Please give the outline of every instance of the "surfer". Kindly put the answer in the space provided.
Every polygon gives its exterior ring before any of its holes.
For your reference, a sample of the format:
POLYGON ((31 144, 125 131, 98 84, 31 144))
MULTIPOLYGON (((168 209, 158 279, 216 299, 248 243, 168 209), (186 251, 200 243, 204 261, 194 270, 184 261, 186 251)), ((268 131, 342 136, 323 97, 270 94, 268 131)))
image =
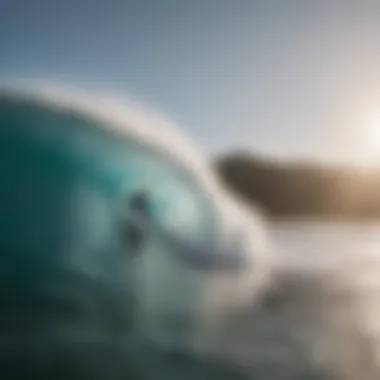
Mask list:
POLYGON ((149 196, 147 190, 139 190, 128 199, 128 210, 130 211, 131 215, 126 225, 125 230, 126 239, 135 251, 140 251, 143 244, 147 236, 146 230, 149 218, 149 196))
POLYGON ((140 249, 148 235, 156 235, 157 238, 165 242, 169 252, 176 252, 176 259, 179 255, 188 266, 211 270, 240 270, 246 263, 239 254, 240 244, 239 238, 235 241, 236 245, 232 245, 228 248, 218 249, 212 244, 208 245, 192 244, 181 239, 182 238, 164 228, 161 224, 155 223, 152 219, 149 192, 145 189, 140 189, 129 199, 128 208, 132 215, 128 230, 128 237, 130 241, 136 249, 140 249))

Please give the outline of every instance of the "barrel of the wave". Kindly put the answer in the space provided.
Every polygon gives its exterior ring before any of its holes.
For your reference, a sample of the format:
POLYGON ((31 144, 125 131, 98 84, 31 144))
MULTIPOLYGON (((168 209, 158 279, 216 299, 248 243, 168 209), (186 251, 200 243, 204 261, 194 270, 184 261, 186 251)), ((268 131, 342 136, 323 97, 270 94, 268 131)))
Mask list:
MULTIPOLYGON (((124 374, 140 360, 145 363, 149 356, 139 343, 146 342, 160 349, 182 350, 191 354, 197 350, 215 352, 219 349, 226 317, 237 308, 251 304, 254 295, 267 276, 268 261, 256 220, 250 212, 225 193, 207 162, 197 159, 185 143, 179 150, 167 133, 164 140, 152 133, 161 124, 131 116, 132 110, 127 108, 126 117, 117 118, 118 112, 103 110, 90 102, 80 104, 64 96, 58 101, 45 96, 35 96, 21 92, 0 95, 0 343, 5 342, 6 355, 0 355, 0 379, 5 371, 4 363, 20 363, 19 354, 24 353, 35 375, 41 378, 54 367, 57 372, 63 366, 54 363, 69 359, 67 367, 72 369, 67 378, 84 380, 80 370, 89 369, 101 374, 97 366, 106 363, 105 356, 118 361, 108 366, 104 377, 87 377, 112 379, 111 372, 122 365, 124 374), (94 355, 93 350, 98 347, 103 354, 94 355)), ((15 374, 24 367, 15 365, 11 371, 15 374)))

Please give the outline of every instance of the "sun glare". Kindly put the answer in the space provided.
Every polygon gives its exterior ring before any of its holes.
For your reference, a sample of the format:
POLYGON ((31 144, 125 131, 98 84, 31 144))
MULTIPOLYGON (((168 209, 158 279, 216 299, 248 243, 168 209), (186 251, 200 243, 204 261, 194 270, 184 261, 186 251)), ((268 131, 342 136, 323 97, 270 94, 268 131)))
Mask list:
POLYGON ((370 117, 368 122, 367 127, 364 127, 363 133, 365 136, 366 141, 367 139, 366 146, 367 150, 366 152, 366 156, 368 163, 376 163, 376 161, 380 161, 380 112, 375 114, 370 117))

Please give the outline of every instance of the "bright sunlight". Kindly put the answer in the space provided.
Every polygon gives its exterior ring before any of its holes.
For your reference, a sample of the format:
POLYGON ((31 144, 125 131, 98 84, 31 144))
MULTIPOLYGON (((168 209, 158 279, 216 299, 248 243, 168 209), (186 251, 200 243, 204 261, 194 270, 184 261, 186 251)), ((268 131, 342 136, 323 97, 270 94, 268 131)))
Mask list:
POLYGON ((380 162, 380 111, 372 114, 369 118, 363 131, 364 138, 366 141, 366 147, 367 149, 365 153, 365 160, 367 164, 371 165, 380 162))

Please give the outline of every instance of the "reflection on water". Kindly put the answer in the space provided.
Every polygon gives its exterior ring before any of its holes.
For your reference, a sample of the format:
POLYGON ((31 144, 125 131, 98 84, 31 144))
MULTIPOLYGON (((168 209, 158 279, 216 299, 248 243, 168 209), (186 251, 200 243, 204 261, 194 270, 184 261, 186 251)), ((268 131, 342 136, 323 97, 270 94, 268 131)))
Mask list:
POLYGON ((380 256, 380 223, 359 223, 337 222, 283 222, 279 223, 273 223, 271 227, 271 236, 277 246, 277 250, 281 255, 284 265, 301 265, 307 269, 311 270, 332 265, 337 265, 340 260, 344 260, 356 258, 364 256, 376 258, 380 256))

